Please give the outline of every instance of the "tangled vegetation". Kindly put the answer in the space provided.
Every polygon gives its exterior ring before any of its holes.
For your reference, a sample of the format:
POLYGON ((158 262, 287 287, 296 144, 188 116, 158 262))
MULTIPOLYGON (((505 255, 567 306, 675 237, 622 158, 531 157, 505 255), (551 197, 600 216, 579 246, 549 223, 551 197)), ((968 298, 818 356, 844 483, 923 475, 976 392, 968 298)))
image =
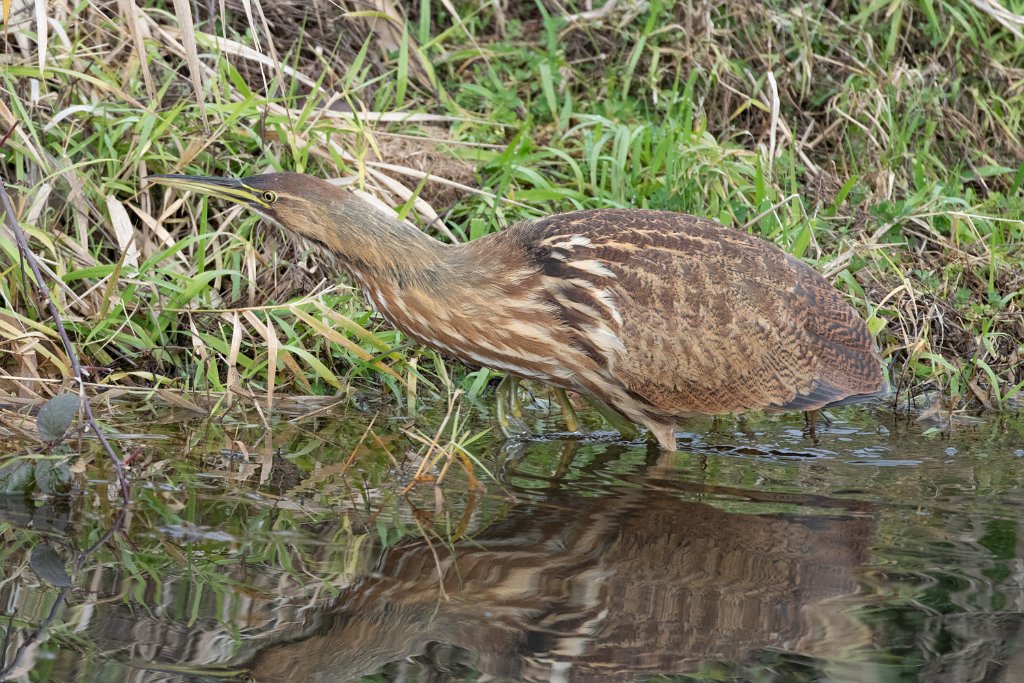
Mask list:
MULTIPOLYGON (((487 387, 490 373, 453 366, 383 325, 328 259, 237 207, 146 186, 152 172, 242 176, 274 170, 296 170, 353 183, 440 239, 469 240, 515 221, 580 207, 639 206, 697 213, 764 237, 813 264, 848 295, 875 331, 902 404, 923 394, 944 410, 1018 406, 1024 386, 1024 138, 1024 3, 989 0, 887 0, 853 3, 605 1, 390 2, 110 2, 6 3, 6 50, 0 57, 0 130, 14 129, 3 145, 0 169, 35 252, 55 279, 52 289, 95 390, 156 392, 176 404, 226 407, 239 398, 263 402, 294 395, 353 399, 383 390, 415 408, 417 394, 460 386, 473 399, 487 387)), ((71 367, 7 228, 0 232, 0 403, 37 403, 68 385, 71 367)))

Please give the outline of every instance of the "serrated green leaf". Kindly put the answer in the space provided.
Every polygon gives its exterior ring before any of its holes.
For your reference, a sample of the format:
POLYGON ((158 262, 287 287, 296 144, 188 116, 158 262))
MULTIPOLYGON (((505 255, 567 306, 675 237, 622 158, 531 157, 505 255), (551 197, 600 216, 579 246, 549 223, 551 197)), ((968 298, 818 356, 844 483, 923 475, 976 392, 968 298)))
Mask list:
POLYGON ((80 404, 80 397, 76 394, 61 394, 49 400, 38 413, 36 420, 37 428, 40 434, 46 441, 53 442, 62 438, 77 414, 80 404))

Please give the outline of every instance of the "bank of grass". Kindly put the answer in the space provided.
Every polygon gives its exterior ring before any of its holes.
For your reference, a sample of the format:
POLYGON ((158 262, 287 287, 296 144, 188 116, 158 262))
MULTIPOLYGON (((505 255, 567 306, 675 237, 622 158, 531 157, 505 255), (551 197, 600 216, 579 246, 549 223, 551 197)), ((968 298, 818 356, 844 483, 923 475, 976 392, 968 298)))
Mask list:
MULTIPOLYGON (((414 410, 418 395, 464 389, 472 399, 483 393, 490 375, 446 363, 383 325, 326 259, 237 207, 145 186, 146 174, 172 172, 241 176, 273 170, 295 170, 352 181, 440 239, 472 239, 519 219, 585 207, 638 206, 692 212, 762 236, 814 265, 847 293, 875 331, 902 401, 920 395, 943 398, 943 409, 1015 406, 1024 385, 1024 147, 1020 136, 1024 89, 1023 3, 900 0, 829 9, 816 4, 608 2, 607 12, 572 2, 413 3, 404 14, 391 3, 339 3, 307 11, 308 2, 228 3, 225 15, 184 17, 169 3, 53 3, 42 23, 29 6, 13 5, 0 75, 2 128, 19 123, 3 150, 2 171, 36 252, 62 282, 52 289, 95 384, 125 390, 160 388, 222 407, 233 397, 315 395, 351 398, 382 390, 414 410)), ((34 402, 65 387, 70 367, 7 231, 0 238, 0 401, 34 402)))

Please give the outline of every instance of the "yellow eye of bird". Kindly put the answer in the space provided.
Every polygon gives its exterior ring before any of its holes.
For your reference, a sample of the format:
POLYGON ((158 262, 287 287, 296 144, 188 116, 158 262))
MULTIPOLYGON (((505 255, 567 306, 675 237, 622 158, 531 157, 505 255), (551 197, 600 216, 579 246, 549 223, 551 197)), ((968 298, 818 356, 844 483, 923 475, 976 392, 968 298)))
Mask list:
POLYGON ((277 199, 277 194, 272 191, 266 191, 262 193, 262 198, 265 202, 269 204, 274 203, 277 199))

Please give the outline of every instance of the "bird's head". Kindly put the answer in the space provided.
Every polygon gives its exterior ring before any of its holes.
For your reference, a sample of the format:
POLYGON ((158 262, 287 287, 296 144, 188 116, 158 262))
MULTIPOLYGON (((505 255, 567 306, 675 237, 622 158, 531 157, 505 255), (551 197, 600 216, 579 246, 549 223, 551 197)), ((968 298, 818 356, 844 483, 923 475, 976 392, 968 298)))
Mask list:
POLYGON ((419 264, 428 270, 436 260, 436 252, 444 246, 406 223, 378 209, 372 204, 361 199, 353 192, 312 176, 296 173, 272 173, 239 179, 180 175, 151 175, 149 181, 183 190, 202 193, 247 206, 292 232, 321 244, 341 259, 343 265, 393 274, 409 270, 419 264))
POLYGON ((279 223, 288 229, 308 238, 325 241, 324 228, 331 224, 330 215, 342 203, 352 196, 350 192, 313 176, 296 173, 272 173, 238 179, 230 178, 178 175, 152 175, 148 177, 149 181, 187 191, 202 193, 246 206, 279 223))

